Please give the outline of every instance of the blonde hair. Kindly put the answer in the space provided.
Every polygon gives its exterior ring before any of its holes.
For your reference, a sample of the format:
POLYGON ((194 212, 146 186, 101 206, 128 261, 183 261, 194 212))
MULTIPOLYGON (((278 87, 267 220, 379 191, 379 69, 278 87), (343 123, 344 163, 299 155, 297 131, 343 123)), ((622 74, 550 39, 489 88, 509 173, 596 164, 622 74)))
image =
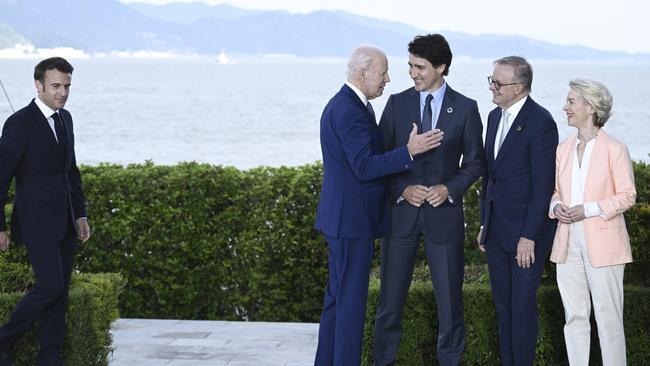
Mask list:
POLYGON ((603 127, 612 115, 611 111, 613 104, 613 97, 607 87, 603 84, 594 80, 583 78, 570 80, 569 84, 570 88, 576 92, 587 104, 591 106, 594 111, 594 118, 593 122, 596 127, 603 127))

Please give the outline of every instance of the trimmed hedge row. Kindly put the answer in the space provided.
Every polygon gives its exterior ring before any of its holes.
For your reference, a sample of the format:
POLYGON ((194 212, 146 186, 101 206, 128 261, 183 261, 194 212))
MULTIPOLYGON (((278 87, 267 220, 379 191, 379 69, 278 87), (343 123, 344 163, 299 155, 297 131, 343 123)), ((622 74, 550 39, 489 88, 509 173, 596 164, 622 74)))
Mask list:
MULTIPOLYGON (((64 358, 67 365, 108 366, 108 356, 112 350, 111 343, 110 324, 119 317, 118 310, 118 297, 124 288, 125 282, 121 275, 112 273, 92 274, 80 274, 74 273, 72 281, 69 302, 66 315, 66 335, 64 349, 64 358)), ((4 323, 13 309, 33 280, 30 268, 26 265, 7 263, 0 257, 0 322, 4 323)), ((21 339, 16 346, 16 362, 20 365, 35 365, 38 352, 38 340, 37 323, 21 339)))
POLYGON ((128 279, 127 289, 121 299, 121 315, 127 317, 288 321, 315 321, 320 311, 327 271, 327 249, 321 237, 312 229, 320 184, 321 166, 313 165, 297 168, 258 168, 243 172, 236 169, 187 162, 176 166, 133 165, 125 168, 113 165, 83 168, 83 176, 94 232, 92 242, 83 248, 77 262, 78 268, 84 272, 121 271, 128 279))
MULTIPOLYGON (((435 298, 426 268, 418 268, 422 274, 420 279, 416 278, 412 284, 404 312, 403 333, 397 358, 397 365, 407 365, 412 366, 437 364, 436 354, 437 334, 437 316, 435 298)), ((464 359, 465 365, 500 365, 496 314, 489 285, 487 281, 487 268, 479 280, 467 280, 463 289, 467 344, 464 359)), ((564 315, 561 299, 557 287, 552 285, 543 285, 538 291, 539 330, 535 365, 548 366, 568 365, 563 333, 564 315)), ((646 365, 650 360, 650 319, 647 315, 647 310, 650 305, 650 289, 628 285, 625 288, 625 330, 628 361, 628 365, 646 365)), ((365 365, 372 365, 372 350, 374 321, 379 293, 379 279, 374 275, 370 283, 368 307, 366 317, 362 362, 365 365)), ((596 329, 594 324, 592 328, 592 342, 590 365, 601 365, 596 329)))
MULTIPOLYGON (((77 269, 83 272, 121 272, 129 282, 120 301, 121 315, 127 317, 318 322, 327 275, 327 246, 322 236, 313 229, 322 176, 322 164, 275 168, 261 167, 245 171, 233 168, 193 163, 182 163, 175 166, 158 166, 148 163, 128 166, 111 165, 83 166, 82 172, 93 234, 91 240, 82 246, 76 260, 77 269)), ((650 242, 650 168, 644 163, 635 163, 638 204, 626 214, 636 263, 627 267, 626 283, 649 286, 650 242)), ((475 239, 478 229, 478 183, 465 196, 466 238, 465 243, 466 263, 485 264, 485 256, 476 249, 475 239)), ((24 255, 14 249, 9 255, 15 262, 26 262, 24 255)), ((549 263, 546 282, 553 282, 553 271, 549 263)))

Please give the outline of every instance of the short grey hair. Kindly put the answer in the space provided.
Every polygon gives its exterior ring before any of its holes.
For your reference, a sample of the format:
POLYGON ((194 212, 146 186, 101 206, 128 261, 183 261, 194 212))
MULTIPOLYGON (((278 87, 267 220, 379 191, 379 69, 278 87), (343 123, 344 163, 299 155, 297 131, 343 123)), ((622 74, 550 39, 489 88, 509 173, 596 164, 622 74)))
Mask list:
POLYGON ((371 45, 361 45, 356 47, 349 59, 347 66, 347 76, 348 80, 354 77, 355 73, 361 70, 366 70, 371 67, 373 62, 380 58, 386 59, 386 55, 382 50, 375 46, 371 45))
POLYGON ((611 111, 613 104, 613 97, 608 88, 600 82, 594 80, 583 78, 578 78, 570 81, 569 84, 570 88, 576 92, 587 104, 591 106, 595 113, 593 122, 596 127, 603 127, 612 115, 611 111))
POLYGON ((511 66, 514 70, 515 81, 521 83, 529 93, 532 89, 533 71, 532 67, 524 57, 518 56, 507 56, 494 61, 494 65, 506 65, 511 66))

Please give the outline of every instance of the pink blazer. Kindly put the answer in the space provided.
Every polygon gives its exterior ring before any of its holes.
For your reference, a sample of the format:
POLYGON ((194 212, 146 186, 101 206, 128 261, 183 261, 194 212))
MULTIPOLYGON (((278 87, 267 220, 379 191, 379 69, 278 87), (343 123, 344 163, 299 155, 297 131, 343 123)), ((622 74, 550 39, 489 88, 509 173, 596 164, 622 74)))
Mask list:
MULTIPOLYGON (((627 263, 632 261, 631 249, 623 213, 635 204, 636 194, 632 164, 627 147, 601 129, 595 141, 587 173, 584 202, 597 202, 606 218, 599 216, 587 218, 583 221, 588 255, 592 266, 597 267, 627 263)), ((578 164, 574 161, 577 134, 558 145, 556 153, 556 173, 555 190, 550 202, 559 201, 568 206, 571 201, 572 164, 578 164)), ((556 263, 565 263, 567 255, 570 225, 558 223, 550 260, 556 263)), ((551 212, 549 216, 554 219, 555 215, 551 212)))

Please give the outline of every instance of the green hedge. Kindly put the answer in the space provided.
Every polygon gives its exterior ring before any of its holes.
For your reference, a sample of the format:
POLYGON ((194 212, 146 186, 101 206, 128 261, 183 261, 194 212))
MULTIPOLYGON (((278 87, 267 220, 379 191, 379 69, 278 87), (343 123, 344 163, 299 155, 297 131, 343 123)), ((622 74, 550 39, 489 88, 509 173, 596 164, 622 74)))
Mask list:
MULTIPOLYGON (((121 275, 112 273, 92 274, 82 274, 74 273, 72 281, 68 308, 66 315, 66 335, 64 349, 64 357, 68 365, 101 366, 108 366, 108 356, 111 351, 111 341, 110 326, 111 322, 118 318, 118 297, 125 285, 124 280, 121 275)), ((4 323, 13 309, 33 280, 29 266, 19 264, 5 263, 4 258, 0 257, 0 322, 4 323)), ((38 351, 38 325, 36 324, 21 339, 16 346, 16 360, 18 365, 31 365, 35 364, 38 351)))
POLYGON ((121 271, 128 279, 127 289, 121 299, 121 312, 124 317, 290 321, 316 321, 322 305, 323 290, 327 274, 327 249, 321 237, 312 229, 315 215, 315 204, 320 187, 321 166, 312 165, 301 168, 260 168, 242 172, 238 170, 201 164, 188 163, 175 166, 134 165, 124 168, 112 165, 83 168, 83 176, 94 234, 90 243, 83 248, 77 262, 82 272, 121 271))
MULTIPOLYGON (((258 168, 242 171, 233 168, 185 162, 174 166, 158 166, 148 163, 124 167, 116 165, 82 166, 82 172, 93 234, 90 241, 81 247, 75 263, 81 272, 121 272, 128 282, 120 303, 121 315, 127 317, 283 321, 318 321, 327 277, 327 249, 324 238, 312 229, 321 185, 322 165, 315 164, 291 168, 258 168)), ((649 286, 650 242, 649 167, 644 163, 634 163, 639 203, 626 214, 636 262, 627 267, 626 283, 649 286)), ((478 183, 464 197, 467 222, 465 248, 467 264, 484 264, 486 257, 476 249, 475 238, 478 231, 478 183)), ((21 251, 9 251, 15 262, 26 261, 21 251)), ((553 283, 553 271, 550 265, 545 273, 546 283, 553 283)))
MULTIPOLYGON (((428 275, 428 269, 421 267, 416 270, 415 279, 411 287, 404 312, 403 333, 398 354, 398 365, 416 366, 437 364, 436 355, 437 333, 437 316, 435 298, 428 275)), ((489 285, 487 279, 487 270, 475 265, 466 278, 466 283, 463 289, 467 344, 464 359, 464 365, 500 365, 496 314, 489 285)), ((552 366, 568 364, 563 336, 564 314, 560 295, 556 286, 546 285, 539 288, 538 303, 540 329, 538 334, 536 365, 552 366)), ((647 310, 650 305, 650 289, 628 285, 625 288, 625 330, 629 365, 647 365, 650 361, 650 319, 647 315, 647 310)), ((379 293, 379 279, 374 275, 370 284, 368 308, 366 318, 363 352, 363 365, 372 365, 372 349, 374 321, 379 293)), ((590 365, 600 365, 600 352, 598 344, 596 327, 592 325, 592 346, 590 360, 590 365)))

